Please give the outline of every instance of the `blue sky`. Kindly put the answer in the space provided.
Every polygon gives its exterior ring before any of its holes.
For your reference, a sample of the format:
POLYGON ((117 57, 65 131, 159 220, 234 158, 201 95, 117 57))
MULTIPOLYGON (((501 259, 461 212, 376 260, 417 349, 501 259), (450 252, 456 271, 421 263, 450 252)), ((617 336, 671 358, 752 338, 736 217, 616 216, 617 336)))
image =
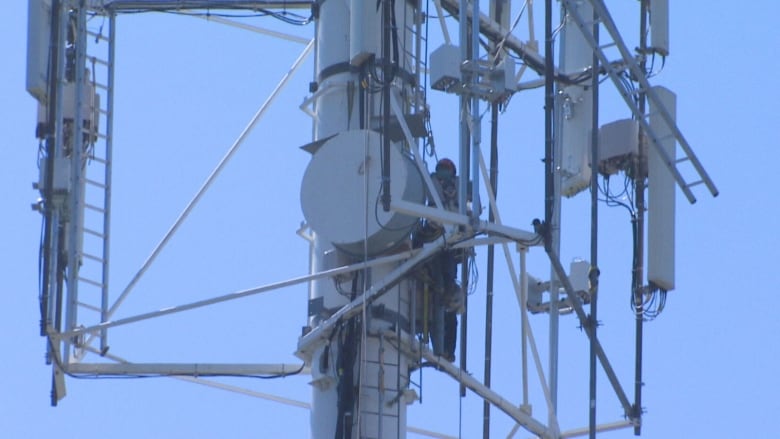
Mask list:
MULTIPOLYGON (((772 79, 780 64, 773 52, 780 42, 775 26, 780 4, 756 1, 747 7, 722 0, 707 2, 671 2, 671 52, 662 73, 650 81, 678 93, 677 123, 721 191, 717 199, 698 189, 699 202, 692 206, 677 192, 677 289, 669 293, 665 313, 645 327, 644 438, 774 437, 780 382, 774 364, 780 353, 776 304, 777 195, 772 183, 780 156, 775 128, 779 95, 772 79)), ((112 256, 113 298, 126 285, 304 46, 193 18, 148 13, 118 20, 114 205, 112 256)), ((28 207, 38 196, 30 184, 37 179, 34 99, 25 92, 26 3, 10 2, 0 32, 8 47, 0 87, 3 161, 0 170, 6 240, 0 260, 5 280, 0 299, 3 359, 0 363, 0 422, 6 437, 42 437, 55 434, 71 437, 308 437, 307 410, 166 378, 95 380, 67 379, 68 395, 56 409, 49 406, 50 368, 44 364, 45 342, 38 334, 37 259, 41 217, 28 207)), ((311 121, 297 108, 307 95, 313 67, 309 58, 120 309, 119 318, 299 276, 308 270, 307 244, 294 233, 303 219, 299 204, 299 185, 309 156, 297 148, 311 140, 311 121)), ((300 286, 111 330, 111 353, 138 362, 298 362, 292 354, 306 317, 306 287, 300 286)), ((543 213, 543 98, 538 91, 517 94, 500 122, 502 147, 499 198, 505 223, 524 228, 543 213)), ((624 210, 601 207, 600 244, 601 287, 600 338, 630 398, 633 394, 633 320, 628 304, 630 272, 630 222, 624 210)), ((455 383, 431 370, 423 371, 422 403, 409 406, 409 425, 456 436, 477 437, 481 434, 481 401, 472 395, 459 400, 455 383)), ((573 316, 561 318, 560 422, 563 430, 587 426, 587 342, 573 316)), ((519 401, 519 312, 503 265, 497 270, 494 384, 510 399, 519 401)), ((589 255, 587 195, 564 201, 562 261, 589 255)), ((434 134, 441 154, 452 154, 457 143, 455 97, 434 92, 430 99, 434 134)), ((470 371, 482 378, 481 351, 484 310, 485 249, 480 249, 480 282, 471 300, 470 371)), ((231 379, 222 383, 301 401, 311 398, 306 376, 278 380, 231 379)), ((636 1, 608 2, 631 48, 636 42, 636 1)), ((620 421, 621 407, 600 373, 599 421, 620 421)), ((603 90, 602 122, 629 117, 628 111, 611 90, 603 90)), ((256 18, 250 23, 309 37, 313 29, 282 25, 270 18, 256 18)), ((544 362, 548 335, 544 316, 531 319, 544 362)), ((546 277, 546 256, 538 250, 529 254, 529 270, 538 277, 546 277)), ((494 409, 493 435, 504 437, 512 427, 507 417, 494 409)), ((543 3, 536 2, 537 38, 542 35, 543 3)), ((535 387, 534 413, 545 413, 535 387)), ((630 429, 602 436, 631 437, 630 429)))

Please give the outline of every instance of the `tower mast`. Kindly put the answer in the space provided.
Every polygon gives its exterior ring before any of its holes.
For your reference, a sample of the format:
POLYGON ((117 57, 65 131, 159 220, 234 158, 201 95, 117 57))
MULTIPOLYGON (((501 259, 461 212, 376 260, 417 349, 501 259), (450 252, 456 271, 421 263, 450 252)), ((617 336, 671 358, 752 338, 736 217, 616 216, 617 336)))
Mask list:
MULTIPOLYGON (((408 157, 411 145, 400 133, 398 117, 390 108, 393 101, 407 114, 417 110, 415 99, 417 72, 414 32, 420 15, 417 1, 385 0, 380 3, 355 0, 320 3, 316 16, 316 51, 314 93, 314 137, 311 145, 312 158, 302 183, 302 206, 313 235, 311 250, 311 271, 315 273, 349 263, 362 261, 408 247, 408 236, 417 219, 389 211, 389 203, 410 191, 422 202, 421 180, 408 157), (339 201, 323 201, 330 194, 339 201)), ((353 300, 365 300, 360 312, 337 321, 325 338, 299 355, 312 365, 312 408, 310 417, 312 438, 404 438, 406 434, 406 412, 410 359, 385 337, 390 332, 396 340, 411 339, 413 319, 411 315, 412 280, 403 280, 381 287, 377 286, 398 266, 397 262, 366 268, 342 279, 321 279, 310 283, 309 328, 314 328, 353 300), (375 300, 366 298, 369 291, 378 291, 382 296, 375 300)))

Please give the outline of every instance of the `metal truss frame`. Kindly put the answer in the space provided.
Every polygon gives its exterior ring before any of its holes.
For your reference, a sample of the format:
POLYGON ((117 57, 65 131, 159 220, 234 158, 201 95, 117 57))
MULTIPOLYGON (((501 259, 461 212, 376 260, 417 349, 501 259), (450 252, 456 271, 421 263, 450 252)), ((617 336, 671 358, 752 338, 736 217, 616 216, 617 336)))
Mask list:
MULTIPOLYGON (((212 183, 313 48, 314 40, 303 40, 213 17, 214 21, 307 44, 303 51, 250 121, 180 215, 97 325, 75 329, 75 322, 63 332, 49 334, 56 358, 62 358, 56 342, 77 339, 85 340, 77 348, 104 356, 119 363, 71 363, 67 353, 63 362, 54 365, 63 373, 90 375, 166 375, 210 386, 196 377, 220 375, 288 374, 301 368, 297 364, 258 364, 130 363, 112 354, 91 347, 92 341, 111 328, 259 294, 314 280, 365 269, 379 264, 398 263, 397 267, 384 278, 377 281, 368 292, 344 306, 300 339, 296 354, 303 358, 316 345, 327 339, 336 324, 359 313, 407 274, 409 270, 424 261, 447 244, 465 236, 459 232, 452 232, 446 239, 423 248, 290 279, 190 303, 115 320, 111 319, 136 284, 166 245, 212 183)), ((474 238, 456 244, 461 247, 501 243, 521 311, 522 327, 524 402, 518 405, 511 403, 461 369, 439 358, 427 349, 396 338, 395 334, 382 335, 409 355, 419 356, 436 365, 442 371, 503 411, 521 426, 542 438, 575 437, 582 431, 559 432, 553 402, 528 318, 525 263, 525 252, 542 241, 542 234, 503 225, 482 153, 478 144, 474 147, 477 168, 489 197, 489 206, 495 217, 495 222, 480 221, 478 217, 394 199, 390 205, 394 211, 461 226, 474 235, 485 234, 486 238, 474 238), (548 426, 532 417, 523 409, 527 404, 526 345, 529 345, 550 415, 548 426), (520 254, 520 272, 519 277, 508 243, 516 243, 520 254)), ((88 8, 99 13, 113 14, 134 10, 201 9, 207 8, 246 9, 266 8, 311 9, 313 1, 174 0, 164 1, 142 0, 88 0, 88 8)), ((636 425, 640 420, 623 389, 555 251, 547 248, 547 254, 554 271, 565 290, 587 336, 594 345, 599 360, 628 420, 599 427, 604 431, 636 425)), ((545 72, 545 61, 532 46, 524 44, 488 17, 478 15, 477 31, 494 41, 502 41, 506 49, 516 52, 532 70, 545 72)), ((405 121, 396 94, 391 94, 391 104, 409 145, 416 144, 405 121)), ((600 14, 617 44, 622 44, 602 0, 589 0, 600 14)), ((652 92, 643 75, 639 75, 630 57, 621 51, 623 57, 642 85, 642 91, 652 98, 652 92)), ((456 17, 461 13, 457 0, 436 0, 436 4, 456 17)), ((437 195, 416 148, 411 148, 430 193, 437 195)), ((718 193, 691 151, 685 150, 713 194, 718 193)), ((662 114, 682 145, 688 146, 678 129, 661 107, 662 114)), ((467 22, 475 16, 473 11, 462 11, 467 22)), ((226 390, 244 392, 221 384, 212 385, 226 390)), ((680 183, 690 200, 692 196, 685 190, 693 184, 680 183)), ((308 407, 305 403, 295 402, 295 406, 308 407)), ((423 435, 425 430, 408 429, 423 435)), ((608 60, 602 59, 603 66, 610 65, 608 60)), ((574 0, 563 0, 567 6, 574 0)), ((584 28, 584 20, 579 19, 580 26, 584 28)), ((668 166, 676 166, 667 159, 668 166)))

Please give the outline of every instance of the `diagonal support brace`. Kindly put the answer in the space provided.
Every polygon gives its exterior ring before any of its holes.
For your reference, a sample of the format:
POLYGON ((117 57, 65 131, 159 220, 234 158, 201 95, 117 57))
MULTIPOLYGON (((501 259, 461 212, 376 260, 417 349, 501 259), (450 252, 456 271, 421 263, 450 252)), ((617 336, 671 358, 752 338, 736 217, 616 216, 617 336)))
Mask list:
POLYGON ((594 331, 589 318, 584 312, 582 304, 576 298, 577 296, 565 270, 560 261, 559 257, 553 249, 546 249, 548 255, 554 270, 569 297, 572 306, 581 323, 583 329, 590 340, 593 343, 596 354, 625 412, 625 416, 635 423, 640 422, 640 416, 634 409, 620 383, 605 353, 603 348, 594 331))

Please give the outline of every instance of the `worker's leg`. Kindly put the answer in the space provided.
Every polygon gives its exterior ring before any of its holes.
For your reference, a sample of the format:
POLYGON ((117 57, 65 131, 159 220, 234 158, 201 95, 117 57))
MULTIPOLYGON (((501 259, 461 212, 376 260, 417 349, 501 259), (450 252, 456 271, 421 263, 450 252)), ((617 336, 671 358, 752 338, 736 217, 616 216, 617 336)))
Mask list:
POLYGON ((442 295, 446 293, 446 289, 448 285, 448 281, 445 263, 446 261, 443 257, 444 252, 440 252, 431 257, 427 264, 432 281, 431 287, 435 294, 438 294, 442 295))
POLYGON ((450 361, 454 361, 455 357, 455 351, 457 339, 457 327, 458 325, 456 313, 448 311, 444 313, 444 357, 450 361))
POLYGON ((432 295, 432 303, 430 327, 431 342, 434 355, 441 356, 446 352, 446 325, 445 321, 446 315, 444 299, 442 294, 434 292, 432 295))

